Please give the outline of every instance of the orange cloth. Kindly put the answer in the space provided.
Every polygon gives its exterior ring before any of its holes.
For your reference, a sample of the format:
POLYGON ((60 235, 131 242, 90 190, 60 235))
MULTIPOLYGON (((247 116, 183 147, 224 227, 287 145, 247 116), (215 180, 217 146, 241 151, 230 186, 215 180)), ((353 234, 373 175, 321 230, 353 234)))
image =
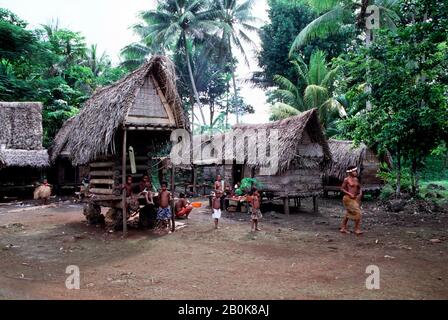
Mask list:
POLYGON ((192 205, 188 206, 182 209, 176 213, 176 217, 185 217, 183 216, 187 217, 189 216, 193 209, 192 205))

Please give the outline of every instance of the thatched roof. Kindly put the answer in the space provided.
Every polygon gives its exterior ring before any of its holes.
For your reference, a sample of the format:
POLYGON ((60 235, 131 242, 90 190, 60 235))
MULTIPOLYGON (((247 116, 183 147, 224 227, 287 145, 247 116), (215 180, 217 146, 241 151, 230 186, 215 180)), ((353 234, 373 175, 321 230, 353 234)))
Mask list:
POLYGON ((0 102, 0 145, 4 145, 8 149, 33 150, 42 150, 42 137, 43 133, 42 124, 42 104, 35 102, 0 102))
POLYGON ((6 167, 26 167, 41 168, 49 166, 49 158, 47 150, 31 150, 9 149, 0 149, 0 169, 6 167))
MULTIPOLYGON (((279 137, 278 147, 279 149, 279 162, 278 173, 288 170, 294 160, 303 160, 302 163, 306 163, 307 159, 311 156, 323 153, 324 160, 331 160, 331 154, 319 120, 317 110, 313 109, 296 116, 280 121, 263 124, 252 125, 244 124, 235 125, 232 133, 238 136, 246 134, 250 131, 265 130, 269 134, 270 130, 278 129, 279 137), (311 140, 305 144, 304 142, 305 132, 311 140), (300 151, 298 151, 300 145, 300 151)), ((246 143, 234 143, 235 154, 247 154, 247 148, 246 143)), ((228 134, 213 137, 209 139, 203 139, 203 147, 208 144, 214 139, 225 139, 228 134)), ((214 162, 213 159, 202 159, 194 163, 198 165, 208 165, 214 162)), ((261 167, 269 164, 259 162, 251 165, 255 167, 261 167)), ((257 141, 258 145, 267 141, 257 141)), ((234 159, 224 159, 228 161, 234 159)))
POLYGON ((353 141, 345 141, 330 139, 328 142, 332 156, 332 161, 328 165, 327 174, 332 177, 342 180, 346 177, 347 173, 346 174, 347 169, 351 166, 356 166, 360 168, 367 152, 368 148, 365 144, 361 144, 356 147, 353 141))
POLYGON ((161 56, 155 56, 141 67, 114 84, 97 90, 90 99, 86 102, 79 115, 69 121, 58 134, 52 149, 52 160, 56 158, 61 151, 65 150, 69 153, 74 165, 84 165, 103 155, 115 154, 114 136, 118 129, 125 126, 141 126, 139 115, 146 112, 142 106, 135 107, 139 101, 151 107, 156 105, 157 109, 151 117, 155 121, 143 123, 147 127, 157 127, 168 130, 176 128, 183 128, 188 129, 188 120, 184 113, 180 98, 177 93, 175 69, 173 64, 168 58, 161 56), (172 121, 160 121, 159 113, 165 108, 172 121), (142 88, 151 87, 152 93, 145 95, 142 88))
POLYGON ((72 117, 65 122, 62 127, 58 132, 50 149, 49 148, 50 159, 53 164, 59 156, 70 156, 67 149, 67 141, 70 133, 74 128, 76 124, 77 117, 72 117))

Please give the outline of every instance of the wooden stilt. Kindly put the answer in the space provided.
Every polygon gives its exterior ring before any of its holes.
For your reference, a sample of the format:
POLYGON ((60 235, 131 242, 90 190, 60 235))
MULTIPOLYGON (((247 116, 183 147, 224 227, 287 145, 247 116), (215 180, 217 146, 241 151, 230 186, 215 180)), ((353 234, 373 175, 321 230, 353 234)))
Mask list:
POLYGON ((313 209, 314 213, 318 213, 319 211, 318 207, 317 196, 313 196, 313 209))
POLYGON ((172 164, 171 179, 171 185, 172 203, 171 207, 172 211, 172 226, 171 231, 174 232, 175 232, 175 205, 174 201, 175 183, 175 168, 174 164, 172 164))
POLYGON ((197 192, 197 169, 195 165, 193 165, 193 192, 196 196, 197 192))
POLYGON ((286 197, 283 199, 284 203, 284 212, 286 215, 290 215, 289 204, 289 197, 286 197))
MULTIPOLYGON (((127 145, 127 131, 124 127, 123 134, 122 165, 122 186, 124 187, 126 184, 126 165, 127 161, 126 157, 127 145)), ((123 226, 123 237, 127 237, 127 215, 126 194, 126 190, 127 189, 123 188, 122 193, 122 204, 123 226)))

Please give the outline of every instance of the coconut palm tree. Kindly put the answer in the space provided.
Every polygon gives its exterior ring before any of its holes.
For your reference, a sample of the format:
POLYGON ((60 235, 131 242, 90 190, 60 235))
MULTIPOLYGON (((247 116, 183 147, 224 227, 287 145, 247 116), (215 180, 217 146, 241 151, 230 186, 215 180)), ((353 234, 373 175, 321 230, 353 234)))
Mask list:
MULTIPOLYGON (((181 50, 185 56, 185 62, 187 66, 192 89, 194 94, 195 102, 200 105, 199 95, 196 86, 190 55, 193 42, 198 39, 202 39, 206 33, 211 32, 216 29, 216 22, 204 14, 209 2, 205 0, 166 0, 158 2, 157 10, 146 11, 141 13, 142 19, 151 22, 140 31, 143 35, 152 39, 152 45, 164 50, 181 50)), ((200 106, 199 108, 203 124, 207 122, 200 106)))
POLYGON ((95 76, 96 78, 109 64, 110 66, 110 62, 109 58, 105 52, 104 52, 100 55, 98 55, 98 49, 96 43, 95 45, 91 45, 91 46, 87 51, 87 58, 84 64, 90 68, 95 76))
MULTIPOLYGON (((212 8, 209 10, 208 15, 217 19, 219 28, 217 34, 222 40, 222 54, 226 56, 223 60, 231 65, 232 78, 234 93, 235 97, 238 95, 235 75, 236 61, 233 56, 234 49, 238 50, 242 56, 246 64, 249 65, 249 59, 246 51, 244 45, 248 45, 252 47, 256 46, 255 42, 250 36, 249 32, 258 32, 259 28, 255 25, 261 21, 252 15, 252 8, 254 4, 254 0, 246 0, 242 2, 238 2, 237 0, 218 0, 212 2, 212 8)), ((238 123, 239 121, 239 113, 237 108, 236 113, 238 123)))
POLYGON ((280 89, 275 90, 274 95, 281 101, 274 105, 271 111, 271 116, 277 120, 282 117, 287 117, 295 114, 294 109, 301 112, 315 108, 319 110, 320 118, 323 125, 326 128, 339 112, 340 117, 345 115, 345 110, 343 105, 338 99, 333 96, 333 86, 337 73, 337 69, 331 69, 326 62, 326 55, 323 51, 317 50, 311 56, 309 65, 306 65, 302 58, 296 57, 291 63, 294 65, 297 76, 296 82, 290 80, 283 76, 279 75, 275 76, 274 80, 280 89))
POLYGON ((366 26, 366 19, 371 14, 367 10, 370 4, 378 7, 380 15, 380 24, 388 28, 395 28, 395 20, 399 18, 394 10, 399 0, 306 0, 307 3, 319 13, 323 13, 313 21, 306 26, 296 37, 291 47, 290 56, 302 46, 316 38, 322 38, 340 31, 346 26, 355 26, 360 31, 366 33, 366 43, 369 44, 372 39, 371 31, 366 26))

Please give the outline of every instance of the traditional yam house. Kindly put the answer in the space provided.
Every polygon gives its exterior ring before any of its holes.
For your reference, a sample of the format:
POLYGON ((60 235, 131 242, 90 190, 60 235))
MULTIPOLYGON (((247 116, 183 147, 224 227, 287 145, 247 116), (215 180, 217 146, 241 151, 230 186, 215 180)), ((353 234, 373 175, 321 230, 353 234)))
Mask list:
POLYGON ((44 178, 45 170, 49 165, 49 159, 47 150, 43 148, 42 143, 43 132, 42 123, 42 104, 35 102, 0 102, 0 195, 24 195, 24 192, 28 193, 36 186, 36 182, 44 178))
MULTIPOLYGON (((213 137, 202 144, 202 159, 195 159, 194 165, 218 169, 224 179, 234 184, 247 177, 255 178, 262 184, 262 190, 270 199, 283 199, 285 213, 289 215, 289 207, 290 199, 294 199, 297 206, 302 198, 313 197, 314 211, 317 211, 317 196, 323 193, 322 179, 325 166, 331 159, 331 154, 320 123, 317 110, 314 109, 281 121, 258 125, 239 124, 234 127, 232 133, 237 137, 245 136, 245 142, 241 143, 235 140, 233 145, 235 158, 242 156, 245 160, 244 164, 236 164, 236 158, 229 159, 224 156, 224 160, 215 157, 218 152, 213 151, 207 146, 214 138, 225 142, 227 134, 213 137), (279 158, 277 170, 267 175, 262 172, 262 168, 268 165, 262 158, 258 157, 256 162, 248 162, 247 138, 255 132, 262 132, 265 130, 270 137, 272 130, 278 130, 278 141, 277 145, 279 158)), ((256 141, 256 148, 258 153, 265 148, 267 138, 258 137, 256 141)))
POLYGON ((392 165, 390 154, 379 158, 375 152, 364 144, 357 146, 351 141, 343 141, 331 139, 328 142, 332 156, 332 161, 328 164, 324 181, 325 194, 327 195, 329 191, 338 192, 344 180, 347 175, 346 170, 351 166, 357 166, 359 169, 359 178, 362 184, 363 190, 366 192, 377 192, 383 187, 383 181, 376 175, 378 174, 382 161, 390 166, 392 165))
MULTIPOLYGON (((140 183, 140 178, 145 174, 151 174, 154 164, 153 157, 169 144, 170 135, 172 131, 179 128, 188 129, 189 125, 176 89, 176 79, 174 65, 168 58, 161 56, 155 56, 141 67, 114 84, 97 90, 90 99, 86 102, 79 115, 72 119, 57 136, 52 151, 52 159, 67 155, 74 166, 88 165, 90 169, 90 192, 93 196, 90 204, 85 210, 95 211, 100 216, 99 205, 115 209, 119 215, 123 216, 123 228, 126 233, 126 215, 121 215, 121 210, 125 201, 121 195, 120 184, 124 184, 127 175, 132 175, 136 184, 140 183)), ((91 217, 96 215, 91 213, 85 215, 91 217)))

